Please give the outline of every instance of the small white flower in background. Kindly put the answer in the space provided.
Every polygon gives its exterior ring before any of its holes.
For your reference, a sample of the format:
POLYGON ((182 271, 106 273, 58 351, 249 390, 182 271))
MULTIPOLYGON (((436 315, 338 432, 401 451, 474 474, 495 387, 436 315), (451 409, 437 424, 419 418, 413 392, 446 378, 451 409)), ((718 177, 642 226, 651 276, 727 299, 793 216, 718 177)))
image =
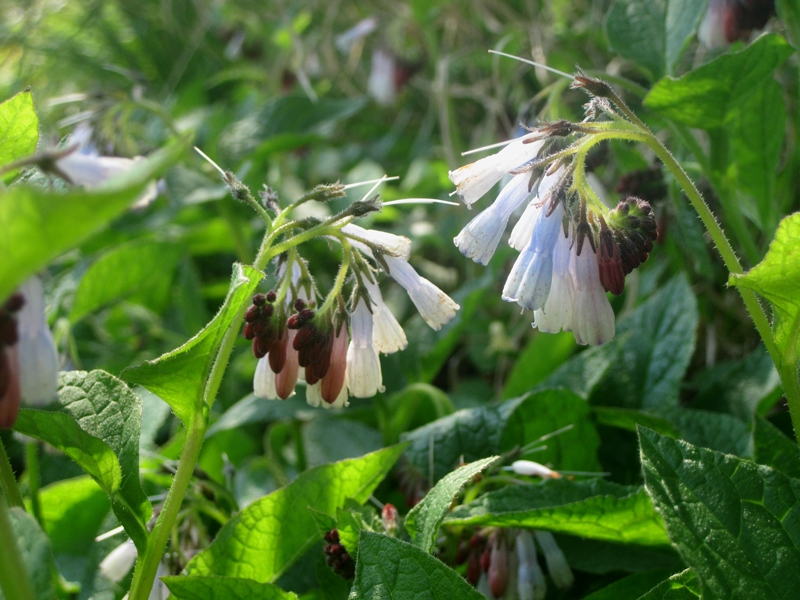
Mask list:
POLYGON ((375 99, 378 104, 385 106, 389 106, 395 103, 397 97, 396 60, 392 54, 380 48, 374 51, 372 56, 371 69, 368 84, 368 93, 375 99))
POLYGON ((17 317, 18 337, 18 353, 20 373, 20 394, 23 401, 33 405, 42 405, 50 402, 57 396, 58 386, 59 358, 53 337, 46 321, 44 293, 42 282, 38 276, 33 276, 22 285, 19 290, 25 301, 17 317))
POLYGON ((336 37, 334 43, 337 48, 344 54, 348 54, 354 46, 368 35, 377 29, 378 23, 378 19, 374 16, 370 16, 358 22, 357 24, 336 37))
POLYGON ((107 555, 102 561, 99 566, 99 571, 106 577, 112 581, 119 582, 129 573, 135 562, 138 555, 136 548, 131 540, 128 540, 118 546, 107 555))
POLYGON ((517 580, 519 600, 539 600, 546 598, 547 587, 545 578, 542 570, 538 563, 536 548, 532 535, 526 530, 521 530, 516 537, 515 541, 518 561, 518 567, 517 580))
POLYGON ((546 466, 536 462, 527 460, 517 460, 509 467, 504 468, 508 470, 512 470, 519 475, 532 476, 537 476, 544 479, 553 478, 562 478, 561 474, 548 468, 546 466))
POLYGON ((359 298, 351 316, 352 337, 347 352, 347 383, 351 395, 360 398, 373 397, 376 393, 384 391, 379 355, 373 341, 373 316, 363 298, 359 298))
MULTIPOLYGON (((72 140, 78 143, 78 147, 55 161, 55 165, 60 172, 67 177, 70 183, 77 186, 83 186, 89 189, 96 187, 113 178, 131 170, 140 161, 145 159, 140 156, 132 158, 100 156, 89 142, 92 128, 84 127, 77 129, 72 140)), ((137 199, 131 208, 143 208, 153 202, 158 196, 158 184, 154 181, 149 183, 142 195, 137 199)))
POLYGON ((558 588, 565 589, 571 586, 574 582, 574 576, 570 567, 563 553, 558 546, 552 534, 548 532, 536 531, 535 534, 536 540, 541 548, 546 561, 549 573, 558 588))

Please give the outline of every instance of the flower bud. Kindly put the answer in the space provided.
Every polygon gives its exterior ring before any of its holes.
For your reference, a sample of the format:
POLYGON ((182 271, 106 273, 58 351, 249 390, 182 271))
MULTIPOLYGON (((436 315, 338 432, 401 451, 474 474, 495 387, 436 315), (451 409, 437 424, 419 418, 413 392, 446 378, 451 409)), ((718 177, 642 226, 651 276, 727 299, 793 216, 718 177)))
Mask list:
POLYGON ((519 460, 512 463, 510 468, 517 474, 529 476, 537 476, 544 479, 551 478, 561 478, 561 474, 537 462, 525 460, 519 460))
POLYGON ((18 347, 20 374, 20 393, 23 400, 30 404, 41 405, 49 402, 57 396, 58 383, 59 360, 54 340, 46 321, 44 295, 42 283, 37 275, 24 282, 20 289, 25 299, 24 305, 18 313, 17 320, 19 338, 18 347))
POLYGON ((497 533, 491 545, 491 556, 488 574, 490 588, 492 593, 495 598, 500 598, 504 593, 508 584, 509 578, 509 558, 507 545, 504 538, 501 534, 497 533))
POLYGON ((388 534, 393 536, 397 531, 399 524, 399 514, 396 508, 392 504, 388 503, 384 505, 381 513, 383 525, 388 534))
POLYGON ((574 576, 570 567, 563 553, 558 546, 552 534, 548 532, 537 531, 535 534, 536 539, 542 549, 547 564, 548 570, 557 587, 564 589, 570 587, 574 582, 574 576))
POLYGON ((252 304, 247 308, 244 319, 248 323, 252 323, 257 320, 261 317, 261 310, 259 306, 252 304))
POLYGON ((117 582, 122 581, 134 565, 137 557, 137 551, 135 546, 132 541, 128 540, 117 547, 108 554, 99 565, 99 571, 106 577, 112 581, 117 582))

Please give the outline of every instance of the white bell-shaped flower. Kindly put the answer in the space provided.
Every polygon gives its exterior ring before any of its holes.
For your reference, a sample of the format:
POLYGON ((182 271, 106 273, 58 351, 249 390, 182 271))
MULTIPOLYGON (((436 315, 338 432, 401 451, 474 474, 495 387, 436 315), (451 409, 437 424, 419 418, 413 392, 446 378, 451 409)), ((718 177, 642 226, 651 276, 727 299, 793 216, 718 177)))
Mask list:
POLYGON ((381 367, 378 352, 373 342, 373 316, 363 298, 359 298, 351 316, 351 339, 347 354, 347 380, 350 394, 359 398, 367 398, 383 391, 381 367))
POLYGON ((574 582, 574 575, 563 553, 558 546, 552 534, 548 532, 536 531, 535 534, 536 540, 541 548, 545 558, 549 573, 558 588, 563 589, 570 587, 574 582))
POLYGON ((521 530, 516 538, 516 549, 519 563, 517 579, 519 600, 537 600, 545 598, 547 589, 545 577, 538 563, 535 543, 529 531, 521 530))
POLYGON ((255 396, 265 399, 273 400, 278 398, 276 387, 276 376, 270 367, 268 355, 258 360, 257 366, 254 377, 254 392, 255 396))
MULTIPOLYGON (((133 159, 120 157, 99 156, 95 153, 87 153, 76 150, 56 160, 56 166, 63 174, 67 176, 72 184, 79 186, 84 186, 90 189, 99 185, 132 169, 144 157, 137 157, 133 159)), ((150 182, 143 193, 134 204, 133 208, 139 208, 149 205, 158 195, 158 188, 156 182, 150 182)))
POLYGON ((559 235, 553 254, 553 272, 550 293, 543 307, 534 311, 534 321, 533 326, 544 332, 551 333, 556 333, 562 330, 571 332, 573 319, 573 306, 574 298, 573 281, 570 271, 571 252, 570 247, 573 238, 564 236, 562 231, 559 235))
MULTIPOLYGON (((411 241, 405 237, 377 230, 366 229, 352 223, 344 225, 341 229, 341 232, 363 242, 368 242, 384 248, 399 257, 407 260, 411 252, 411 241)), ((363 250, 360 244, 356 247, 363 250)))
POLYGON ((525 309, 534 310, 541 308, 546 301, 550 291, 553 267, 553 253, 559 233, 562 229, 563 207, 560 203, 549 217, 544 206, 539 213, 530 242, 518 257, 505 283, 502 296, 504 300, 516 302, 525 309))
POLYGON ((455 244, 464 255, 482 265, 486 265, 493 255, 506 228, 510 216, 529 196, 528 186, 530 182, 530 173, 524 173, 514 176, 508 184, 504 186, 494 203, 472 220, 459 234, 454 240, 455 244))
POLYGON ((430 327, 437 331, 452 319, 460 306, 435 285, 426 279, 420 276, 408 262, 402 259, 385 256, 385 262, 389 269, 389 275, 405 289, 420 314, 430 327))
POLYGON ((54 340, 46 321, 44 293, 41 279, 34 275, 19 287, 25 302, 17 317, 18 337, 18 352, 20 371, 20 392, 22 400, 32 405, 41 405, 51 402, 57 395, 58 383, 59 360, 54 340))
POLYGON ((131 540, 130 539, 118 546, 102 560, 99 566, 99 572, 112 581, 119 582, 129 573, 135 562, 138 555, 135 545, 131 540))
POLYGON ((570 272, 573 281, 574 297, 572 324, 572 330, 577 344, 601 345, 612 340, 615 335, 615 315, 600 280, 598 263, 596 255, 590 244, 586 242, 583 246, 581 255, 577 257, 577 244, 575 244, 570 263, 570 272))
POLYGON ((378 351, 384 354, 390 354, 406 348, 408 344, 404 331, 395 317, 383 300, 377 281, 370 281, 364 276, 363 282, 373 303, 372 307, 373 315, 373 341, 378 351))

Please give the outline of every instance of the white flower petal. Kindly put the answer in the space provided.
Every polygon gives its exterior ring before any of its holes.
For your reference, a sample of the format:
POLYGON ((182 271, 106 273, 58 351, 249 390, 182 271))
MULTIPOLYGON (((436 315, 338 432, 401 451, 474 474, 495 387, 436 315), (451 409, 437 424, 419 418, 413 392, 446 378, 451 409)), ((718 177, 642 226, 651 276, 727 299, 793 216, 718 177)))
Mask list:
POLYGON ((138 555, 134 544, 130 539, 115 548, 102 561, 99 566, 99 571, 106 577, 112 581, 119 582, 129 573, 135 562, 138 555))
POLYGON ((54 340, 46 321, 44 294, 41 279, 34 275, 19 288, 26 302, 18 314, 18 332, 19 336, 18 349, 20 372, 20 391, 22 400, 33 405, 42 405, 50 402, 57 396, 59 363, 58 355, 54 340))
POLYGON ((387 355, 406 348, 408 343, 405 333, 387 305, 383 301, 382 296, 377 282, 371 282, 364 278, 364 284, 373 303, 373 342, 379 352, 387 355))
POLYGON ((570 264, 570 273, 573 281, 574 297, 573 320, 573 334, 578 344, 600 345, 611 341, 615 335, 615 316, 605 291, 600 282, 598 265, 596 255, 588 241, 584 243, 580 257, 574 249, 570 264))
MULTIPOLYGON (((345 234, 382 247, 388 250, 396 256, 406 259, 410 256, 411 250, 411 242, 408 238, 377 230, 373 230, 365 229, 352 223, 349 223, 341 228, 341 232, 345 234)), ((360 243, 357 247, 362 248, 360 243)))
POLYGON ((254 378, 254 393, 256 397, 272 400, 278 399, 275 382, 276 376, 270 367, 268 355, 258 360, 257 366, 254 378))
POLYGON ((347 352, 347 386, 352 396, 360 398, 367 398, 383 391, 381 367, 378 352, 372 340, 373 316, 363 299, 359 299, 351 316, 351 340, 347 352))
POLYGON ((553 254, 553 273, 550 293, 543 307, 534 311, 534 321, 533 326, 544 332, 551 333, 556 333, 562 330, 567 331, 572 331, 574 294, 572 278, 569 269, 571 257, 570 245, 573 237, 566 237, 560 232, 553 254))
POLYGON ((423 318, 433 330, 438 330, 452 319, 460 306, 431 282, 419 275, 407 261, 392 257, 386 256, 385 260, 389 270, 389 275, 406 290, 410 298, 423 318))
POLYGON ((548 532, 536 531, 535 534, 536 540, 542 549, 548 568, 549 573, 558 588, 563 589, 570 587, 574 582, 574 576, 570 567, 563 553, 558 546, 552 534, 548 532))

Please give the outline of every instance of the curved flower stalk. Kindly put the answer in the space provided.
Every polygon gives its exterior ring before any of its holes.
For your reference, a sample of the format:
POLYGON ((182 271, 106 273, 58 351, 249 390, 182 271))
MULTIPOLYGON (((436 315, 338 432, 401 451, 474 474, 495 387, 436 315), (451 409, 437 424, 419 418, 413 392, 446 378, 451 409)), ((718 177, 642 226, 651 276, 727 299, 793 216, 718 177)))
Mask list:
MULTIPOLYGON (((533 312, 533 325, 546 332, 571 331, 579 344, 600 345, 613 339, 615 332, 614 314, 605 292, 621 295, 626 274, 646 260, 656 238, 656 222, 649 205, 643 200, 627 198, 611 211, 600 199, 587 180, 584 161, 589 149, 612 125, 626 131, 626 126, 614 112, 615 121, 574 124, 564 121, 539 127, 526 136, 511 142, 501 151, 451 173, 450 177, 462 199, 469 206, 490 190, 505 172, 515 175, 489 207, 472 220, 453 241, 463 254, 480 264, 486 265, 493 255, 511 216, 518 208, 527 203, 509 238, 509 245, 520 253, 505 282, 501 298, 533 312), (549 141, 575 135, 577 139, 565 149, 546 154, 549 141)), ((587 105, 587 115, 592 118, 613 113, 608 102, 601 105, 596 102, 587 105)))

